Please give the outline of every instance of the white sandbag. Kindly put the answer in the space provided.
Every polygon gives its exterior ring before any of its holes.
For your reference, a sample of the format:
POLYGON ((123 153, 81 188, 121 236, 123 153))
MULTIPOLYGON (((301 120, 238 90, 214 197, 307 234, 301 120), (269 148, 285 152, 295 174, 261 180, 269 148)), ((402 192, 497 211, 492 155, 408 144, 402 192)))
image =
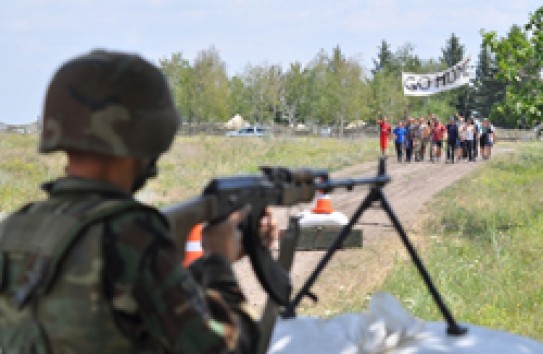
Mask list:
POLYGON ((288 320, 279 320, 276 325, 268 353, 273 354, 297 354, 301 353, 322 354, 366 354, 375 353, 398 354, 431 354, 446 353, 479 354, 489 353, 496 354, 506 354, 519 353, 528 354, 543 353, 543 344, 525 337, 472 325, 467 325, 468 333, 461 336, 449 336, 446 332, 447 325, 442 322, 425 322, 412 316, 393 296, 387 293, 377 293, 372 297, 368 311, 360 314, 344 314, 327 320, 303 316, 288 320))
POLYGON ((516 353, 529 354, 543 353, 543 343, 524 337, 505 332, 472 325, 466 325, 468 329, 468 334, 461 336, 450 336, 446 334, 447 325, 442 322, 428 322, 425 326, 425 330, 419 333, 416 337, 411 340, 401 344, 393 350, 386 353, 395 354, 425 354, 436 353, 481 354, 512 354, 516 353))
POLYGON ((294 319, 286 320, 279 320, 276 325, 268 352, 270 354, 298 354, 302 353, 313 354, 335 353, 348 354, 358 354, 358 348, 357 338, 359 337, 358 329, 364 325, 359 322, 363 321, 362 315, 348 314, 336 317, 332 320, 326 320, 315 318, 301 316, 294 319))

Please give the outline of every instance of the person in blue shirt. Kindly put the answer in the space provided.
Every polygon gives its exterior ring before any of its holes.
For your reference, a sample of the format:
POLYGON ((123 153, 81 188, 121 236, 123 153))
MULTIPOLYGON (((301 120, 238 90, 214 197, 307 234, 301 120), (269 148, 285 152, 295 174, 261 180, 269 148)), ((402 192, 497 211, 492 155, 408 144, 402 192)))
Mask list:
POLYGON ((447 135, 447 159, 446 163, 454 163, 455 152, 457 148, 459 138, 458 127, 455 121, 454 116, 451 116, 448 123, 446 127, 447 135))
POLYGON ((397 157, 398 162, 402 162, 403 156, 404 145, 405 143, 406 129, 404 125, 403 121, 400 120, 397 125, 392 131, 394 135, 395 139, 395 141, 394 139, 397 157))

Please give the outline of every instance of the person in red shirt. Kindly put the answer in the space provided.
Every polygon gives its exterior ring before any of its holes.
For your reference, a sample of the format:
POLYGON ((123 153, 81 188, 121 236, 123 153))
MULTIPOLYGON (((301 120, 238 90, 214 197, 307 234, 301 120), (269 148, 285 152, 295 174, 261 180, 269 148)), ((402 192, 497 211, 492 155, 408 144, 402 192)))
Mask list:
POLYGON ((439 162, 441 157, 442 145, 443 140, 445 135, 446 129, 437 118, 433 117, 431 123, 431 136, 432 152, 433 150, 432 157, 432 162, 439 162))
POLYGON ((382 120, 377 121, 379 125, 380 129, 380 147, 382 155, 386 155, 386 151, 388 146, 388 141, 390 137, 392 131, 392 127, 388 122, 388 117, 384 116, 382 120))

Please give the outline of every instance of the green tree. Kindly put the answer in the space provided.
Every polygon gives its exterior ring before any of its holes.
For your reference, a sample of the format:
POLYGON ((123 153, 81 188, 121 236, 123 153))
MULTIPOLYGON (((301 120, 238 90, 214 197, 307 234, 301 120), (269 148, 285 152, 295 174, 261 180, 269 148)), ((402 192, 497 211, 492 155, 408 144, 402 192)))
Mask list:
POLYGON ((172 92, 176 107, 181 114, 184 120, 190 122, 194 119, 193 103, 194 94, 193 85, 193 71, 188 60, 183 59, 182 53, 176 52, 171 55, 169 59, 165 58, 159 60, 159 65, 169 82, 172 92))
POLYGON ((230 116, 234 116, 235 114, 239 114, 243 117, 250 117, 251 109, 251 93, 249 88, 245 85, 242 77, 235 75, 230 79, 229 86, 229 90, 230 94, 229 98, 230 116))
POLYGON ((281 97, 282 110, 285 118, 287 121, 289 126, 293 126, 298 122, 303 109, 303 106, 307 99, 306 94, 307 76, 302 68, 302 63, 296 62, 291 64, 289 69, 286 73, 284 77, 283 89, 281 97))
MULTIPOLYGON (((476 78, 474 83, 473 98, 473 108, 482 116, 487 118, 490 114, 493 106, 501 102, 505 96, 505 84, 496 77, 497 67, 495 57, 484 43, 482 42, 476 72, 476 78)), ((494 124, 503 125, 507 123, 501 120, 497 120, 494 124)))
POLYGON ((370 95, 363 68, 355 58, 346 58, 338 45, 332 51, 330 56, 323 50, 318 54, 309 67, 307 86, 309 93, 307 99, 310 103, 311 116, 316 123, 336 126, 341 135, 346 124, 351 121, 365 118, 370 110, 370 95))
POLYGON ((543 113, 543 83, 541 76, 543 65, 543 7, 541 7, 531 14, 528 23, 522 28, 518 26, 513 26, 505 38, 498 38, 497 33, 492 31, 483 33, 484 42, 495 55, 497 70, 496 76, 507 84, 506 89, 505 99, 494 107, 491 113, 492 118, 500 117, 510 124, 515 124, 525 127, 530 126, 541 121, 543 113))
POLYGON ((330 96, 327 81, 327 67, 328 57, 324 50, 320 50, 311 62, 308 64, 305 72, 306 82, 305 98, 304 103, 301 109, 304 123, 318 123, 323 124, 330 121, 330 96))
POLYGON ((419 72, 422 66, 422 62, 419 58, 414 52, 415 47, 410 43, 408 42, 398 48, 395 52, 392 61, 392 67, 393 67, 400 72, 419 72))
POLYGON ((205 122, 215 122, 226 121, 229 117, 229 81, 227 76, 225 63, 222 61, 218 52, 213 46, 208 49, 199 52, 195 60, 193 68, 193 88, 194 92, 193 101, 193 108, 195 117, 198 121, 205 122))
POLYGON ((384 71, 374 74, 371 84, 373 95, 373 116, 374 120, 383 115, 387 115, 395 122, 399 119, 403 118, 405 109, 406 98, 403 94, 403 90, 401 86, 401 80, 396 72, 395 73, 384 71))
MULTIPOLYGON (((414 51, 414 45, 408 42, 396 49, 393 60, 397 73, 394 77, 396 77, 397 82, 401 82, 401 72, 413 72, 417 73, 421 72, 422 66, 422 62, 414 51)), ((402 101, 395 101, 402 103, 402 112, 398 112, 395 114, 399 117, 407 118, 414 105, 418 102, 420 102, 420 98, 408 97, 404 97, 402 101)), ((400 84, 397 88, 403 95, 403 90, 400 84)), ((401 107, 397 105, 398 109, 401 107)))
POLYGON ((377 72, 394 70, 394 61, 393 63, 394 56, 389 43, 384 39, 383 39, 378 47, 377 59, 373 59, 374 67, 372 71, 373 74, 377 73, 377 72))
POLYGON ((283 93, 284 82, 284 78, 281 67, 278 65, 272 65, 267 68, 266 77, 266 81, 265 94, 269 118, 270 116, 270 121, 274 121, 279 122, 282 114, 281 108, 281 100, 283 93))
POLYGON ((452 33, 450 38, 447 40, 445 48, 442 48, 442 57, 440 58, 441 62, 445 64, 447 68, 450 67, 461 61, 464 57, 464 45, 460 44, 459 38, 453 33, 452 33))
POLYGON ((250 105, 251 109, 249 115, 252 120, 261 123, 272 122, 278 119, 281 115, 282 80, 283 81, 281 69, 278 65, 267 65, 257 66, 247 65, 244 72, 243 77, 244 84, 250 92, 250 105))
POLYGON ((395 59, 390 45, 387 41, 383 39, 378 47, 377 59, 373 59, 374 67, 371 72, 372 72, 373 76, 371 81, 373 109, 372 110, 375 121, 383 115, 393 116, 395 113, 393 107, 395 100, 393 96, 396 96, 395 88, 397 79, 398 74, 396 67, 395 59))
MULTIPOLYGON (((465 53, 464 45, 461 44, 459 38, 453 32, 447 41, 445 46, 442 50, 442 56, 440 60, 443 65, 443 68, 451 67, 464 59, 465 53)), ((466 115, 471 111, 471 103, 469 99, 473 94, 472 90, 469 85, 459 88, 452 91, 440 94, 443 98, 448 100, 453 109, 466 115)))
MULTIPOLYGON (((405 97, 403 94, 403 89, 401 85, 401 76, 402 72, 414 72, 418 73, 425 72, 426 68, 423 65, 423 61, 415 54, 415 48, 412 43, 407 42, 396 49, 389 59, 383 70, 373 71, 373 79, 371 83, 374 98, 373 109, 375 119, 379 115, 387 115, 396 121, 405 117, 422 102, 420 98, 405 97)), ((378 53, 378 57, 383 56, 378 53)), ((392 53, 389 47, 388 51, 392 53)))
POLYGON ((343 135, 344 127, 347 122, 359 119, 362 114, 362 110, 364 106, 362 96, 364 84, 363 79, 363 70, 359 63, 352 59, 347 59, 338 46, 333 49, 331 58, 328 60, 327 75, 327 85, 329 96, 329 111, 328 122, 338 126, 340 135, 343 135))

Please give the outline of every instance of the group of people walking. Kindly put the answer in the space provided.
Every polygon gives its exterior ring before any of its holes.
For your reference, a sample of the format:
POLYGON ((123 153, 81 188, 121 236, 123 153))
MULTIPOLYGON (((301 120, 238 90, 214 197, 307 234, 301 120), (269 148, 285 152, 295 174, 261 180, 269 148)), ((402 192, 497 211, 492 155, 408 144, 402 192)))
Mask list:
POLYGON ((431 162, 440 162, 445 148, 445 163, 454 163, 460 161, 475 161, 480 156, 485 160, 490 158, 492 147, 495 141, 495 129, 489 120, 485 118, 481 121, 477 120, 472 117, 466 119, 458 114, 449 118, 449 122, 445 125, 432 113, 428 119, 424 117, 416 118, 411 117, 404 120, 400 120, 394 128, 390 124, 386 116, 378 122, 380 129, 380 146, 382 155, 386 155, 389 140, 393 137, 396 154, 398 162, 425 161, 428 151, 428 157, 431 162))

